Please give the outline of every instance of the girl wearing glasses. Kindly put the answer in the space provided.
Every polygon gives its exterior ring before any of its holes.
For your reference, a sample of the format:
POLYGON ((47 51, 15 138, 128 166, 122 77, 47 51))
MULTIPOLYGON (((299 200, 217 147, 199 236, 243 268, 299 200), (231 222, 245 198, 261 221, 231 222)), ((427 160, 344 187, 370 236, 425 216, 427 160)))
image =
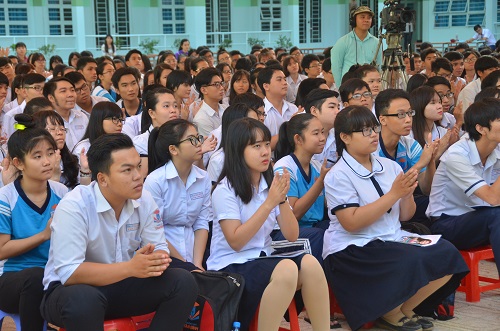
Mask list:
POLYGON ((90 171, 87 160, 86 155, 81 152, 79 158, 72 154, 69 150, 66 144, 66 130, 63 119, 57 112, 50 110, 42 110, 33 114, 33 118, 37 126, 48 131, 54 139, 56 143, 58 152, 56 158, 60 158, 60 167, 54 167, 54 172, 52 180, 58 181, 66 185, 69 189, 73 189, 78 184, 88 185, 90 182, 90 171))
POLYGON ((282 174, 273 174, 271 162, 270 130, 258 120, 245 118, 234 121, 228 128, 226 142, 224 148, 225 154, 224 167, 212 195, 212 204, 214 211, 214 221, 210 255, 207 265, 210 270, 218 270, 242 274, 245 279, 245 287, 238 312, 243 331, 247 329, 259 303, 258 330, 277 330, 284 314, 297 290, 301 290, 302 297, 310 317, 314 330, 325 331, 330 329, 329 320, 328 290, 324 274, 318 261, 311 255, 303 254, 293 258, 258 258, 271 255, 271 233, 277 221, 286 239, 293 241, 298 238, 299 230, 297 221, 286 197, 290 186, 290 173, 285 169, 282 174))
POLYGON ((111 78, 115 71, 115 65, 108 62, 103 62, 98 65, 96 71, 98 79, 95 87, 92 91, 91 95, 95 96, 99 96, 107 98, 110 102, 116 102, 117 94, 113 86, 111 78))
POLYGON ((211 182, 206 172, 192 164, 202 159, 203 138, 192 123, 182 119, 175 119, 165 123, 158 128, 152 130, 149 138, 148 157, 149 172, 143 187, 150 192, 158 205, 160 217, 162 221, 172 260, 170 266, 183 268, 189 270, 204 270, 202 263, 208 236, 208 223, 212 221, 211 200, 210 194, 211 182))
POLYGON ((380 124, 370 110, 361 106, 348 106, 337 115, 334 125, 339 160, 325 178, 325 188, 331 226, 325 232, 323 253, 325 273, 348 322, 353 330, 359 329, 363 324, 377 319, 377 324, 380 328, 395 330, 432 330, 434 324, 418 315, 431 312, 444 298, 455 290, 468 269, 456 248, 446 240, 440 239, 435 245, 424 248, 397 242, 400 238, 411 234, 402 230, 400 222, 410 220, 416 208, 412 193, 417 186, 418 171, 413 169, 404 174, 396 162, 376 155, 380 129, 380 124))
POLYGON ((0 189, 0 260, 7 259, 0 276, 0 309, 5 312, 20 315, 22 330, 42 330, 45 322, 41 316, 39 308, 44 294, 42 282, 45 267, 48 257, 51 233, 50 227, 52 216, 56 206, 69 189, 62 184, 50 180, 56 163, 56 143, 50 134, 44 129, 36 127, 31 116, 24 114, 15 115, 17 131, 13 133, 8 142, 11 165, 18 169, 18 177, 11 183, 0 189))
MULTIPOLYGON (((92 110, 87 128, 81 141, 76 144, 71 153, 78 157, 82 154, 86 155, 87 152, 93 142, 102 135, 112 133, 121 133, 125 120, 122 109, 115 103, 105 101, 95 104, 92 110)), ((90 173, 88 175, 90 178, 90 173)))
POLYGON ((32 53, 30 56, 30 62, 35 68, 35 72, 42 75, 47 78, 47 77, 51 75, 51 73, 47 71, 46 70, 46 60, 43 54, 39 53, 32 53))
POLYGON ((229 97, 230 90, 230 86, 232 81, 233 72, 231 66, 227 63, 219 63, 215 68, 218 70, 225 84, 224 88, 225 92, 224 96, 223 103, 225 98, 229 97))
POLYGON ((415 113, 413 118, 411 136, 424 148, 430 136, 432 141, 439 139, 440 142, 434 159, 437 161, 450 145, 458 141, 459 135, 458 128, 454 127, 448 130, 440 125, 444 115, 444 109, 442 104, 442 100, 438 93, 431 86, 423 86, 414 90, 410 95, 410 104, 415 113))
POLYGON ((464 70, 461 77, 464 78, 467 84, 477 79, 477 75, 475 69, 474 70, 475 63, 480 56, 480 54, 475 50, 470 49, 472 50, 468 50, 463 53, 464 57, 464 70))

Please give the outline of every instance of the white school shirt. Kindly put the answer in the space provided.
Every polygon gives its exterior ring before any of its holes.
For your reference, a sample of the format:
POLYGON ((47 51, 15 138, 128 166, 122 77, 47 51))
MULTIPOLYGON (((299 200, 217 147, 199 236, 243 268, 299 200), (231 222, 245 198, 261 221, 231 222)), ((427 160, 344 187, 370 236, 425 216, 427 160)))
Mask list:
POLYGON ((322 152, 318 154, 314 154, 312 158, 312 159, 317 161, 321 163, 322 164, 323 163, 325 158, 327 159, 327 167, 331 167, 336 163, 338 159, 336 147, 334 128, 332 128, 328 133, 328 134, 324 148, 322 152))
POLYGON ((12 101, 4 105, 3 110, 4 113, 6 113, 12 109, 20 105, 18 102, 17 98, 12 101))
POLYGON ((217 139, 217 143, 215 148, 213 151, 209 151, 203 154, 203 163, 205 167, 206 170, 211 157, 219 148, 220 147, 222 131, 222 127, 221 125, 209 133, 208 137, 209 139, 212 135, 217 139))
POLYGON ((447 151, 441 156, 439 165, 435 173, 430 194, 428 207, 426 213, 428 217, 439 217, 444 213, 455 217, 474 210, 468 206, 486 205, 490 205, 475 195, 474 192, 481 187, 487 185, 492 185, 500 175, 500 150, 497 148, 489 155, 483 167, 475 142, 464 136, 456 143, 449 147, 447 151))
POLYGON ((70 112, 69 121, 64 120, 64 125, 67 129, 66 140, 66 144, 69 150, 73 150, 74 146, 81 140, 85 133, 89 121, 87 116, 80 110, 72 109, 70 112))
POLYGON ((135 148, 141 157, 147 157, 148 155, 148 147, 149 137, 151 132, 154 128, 151 124, 147 131, 143 133, 132 138, 134 145, 135 148))
POLYGON ((26 101, 23 101, 19 106, 14 108, 9 111, 3 116, 2 129, 1 135, 6 137, 9 138, 16 130, 13 125, 18 122, 14 119, 15 115, 23 113, 26 106, 26 101))
POLYGON ((193 165, 192 166, 185 185, 181 179, 173 162, 169 161, 168 163, 152 172, 147 176, 143 187, 150 192, 157 204, 160 212, 160 218, 163 223, 166 240, 189 262, 193 262, 194 238, 194 232, 201 229, 209 230, 208 223, 213 220, 211 204, 211 182, 206 172, 193 165))
POLYGON ((389 212, 384 212, 383 216, 372 224, 356 232, 350 232, 344 229, 334 214, 335 210, 353 207, 361 207, 378 200, 380 196, 370 178, 373 177, 378 183, 383 193, 389 192, 397 175, 402 172, 401 167, 394 161, 371 154, 372 169, 371 173, 344 150, 341 157, 332 170, 328 172, 324 180, 330 224, 324 235, 323 258, 331 254, 341 251, 350 245, 362 247, 374 240, 394 240, 398 239, 407 232, 402 231, 399 219, 400 209, 399 200, 393 205, 389 212))
POLYGON ((291 103, 294 103, 296 99, 298 88, 300 84, 303 80, 307 78, 307 76, 302 74, 299 74, 296 82, 294 82, 290 75, 285 78, 288 84, 287 93, 285 100, 291 103))
POLYGON ((218 127, 221 126, 221 122, 223 114, 225 108, 220 104, 216 104, 218 105, 218 109, 217 113, 214 109, 212 109, 204 100, 199 110, 196 114, 192 122, 197 126, 199 134, 205 136, 209 136, 210 132, 214 130, 218 127))
MULTIPOLYGON (((437 139, 441 139, 448 131, 448 130, 440 126, 437 126, 434 122, 433 125, 431 132, 432 137, 432 141, 434 141, 437 139)), ((408 136, 414 139, 416 139, 414 137, 413 130, 411 130, 409 135, 408 136)), ((426 140, 428 139, 426 138, 425 138, 426 140)))
POLYGON ((466 85, 460 92, 458 96, 457 102, 457 106, 461 101, 462 103, 462 110, 465 114, 465 112, 469 106, 473 103, 476 96, 481 90, 481 78, 480 80, 479 78, 475 80, 466 85))
POLYGON ((131 117, 126 117, 125 122, 122 128, 122 133, 126 134, 132 139, 136 136, 137 136, 141 134, 142 114, 141 112, 141 114, 130 116, 131 117))
POLYGON ((251 218, 266 199, 269 191, 268 186, 263 176, 261 176, 258 188, 253 188, 253 195, 251 200, 248 204, 244 204, 239 197, 237 197, 234 190, 225 177, 215 189, 212 195, 212 203, 214 214, 214 220, 212 232, 212 239, 210 251, 210 255, 207 261, 207 266, 209 270, 219 270, 233 263, 240 264, 247 262, 249 259, 259 257, 261 252, 265 252, 269 256, 271 252, 271 239, 270 234, 273 229, 280 211, 278 205, 274 208, 256 234, 238 251, 233 250, 229 245, 223 233, 219 222, 226 219, 239 220, 243 224, 251 218))
POLYGON ((482 34, 475 33, 472 39, 477 40, 480 38, 487 38, 486 43, 489 46, 494 46, 496 42, 496 40, 493 33, 488 29, 486 28, 482 28, 482 34))
POLYGON ((280 113, 271 103, 267 98, 264 98, 264 110, 267 115, 263 123, 268 127, 271 132, 271 135, 274 136, 279 133, 279 129, 282 123, 289 120, 299 109, 293 104, 284 100, 283 101, 282 111, 280 115, 280 113))
POLYGON ((81 263, 87 262, 110 264, 132 260, 136 250, 150 243, 155 244, 155 251, 162 250, 169 252, 157 206, 149 192, 143 190, 141 198, 134 200, 127 200, 117 221, 114 211, 102 194, 98 185, 95 181, 88 185, 80 185, 64 196, 56 208, 51 226, 52 231, 48 262, 45 269, 43 283, 45 290, 52 281, 59 281, 64 285, 81 263))
POLYGON ((221 148, 215 151, 210 157, 207 168, 207 171, 211 181, 216 183, 222 171, 224 165, 224 161, 225 155, 224 150, 221 148))

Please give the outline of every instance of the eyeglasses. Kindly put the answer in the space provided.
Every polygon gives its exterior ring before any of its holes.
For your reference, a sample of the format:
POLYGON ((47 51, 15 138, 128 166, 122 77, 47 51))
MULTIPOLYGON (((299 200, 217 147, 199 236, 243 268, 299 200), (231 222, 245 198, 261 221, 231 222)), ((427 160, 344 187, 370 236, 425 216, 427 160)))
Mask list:
POLYGON ((110 71, 106 71, 102 73, 103 75, 108 74, 114 74, 115 71, 113 70, 108 70, 110 71))
POLYGON ((232 74, 232 71, 230 70, 225 70, 221 72, 224 74, 232 74))
POLYGON ((477 60, 477 58, 475 57, 471 58, 468 58, 463 61, 466 63, 475 63, 477 60))
POLYGON ((403 112, 399 112, 395 114, 385 114, 382 116, 395 117, 397 116, 400 119, 404 119, 406 116, 411 117, 415 116, 416 112, 415 110, 409 110, 411 111, 403 112))
POLYGON ((357 93, 352 95, 348 100, 355 99, 353 100, 358 100, 362 98, 363 97, 367 99, 372 97, 372 93, 367 91, 368 92, 361 93, 357 93))
POLYGON ((185 139, 178 142, 177 145, 178 145, 185 141, 189 141, 193 146, 197 146, 199 144, 197 143, 203 144, 204 140, 204 136, 200 135, 196 136, 190 136, 185 139))
POLYGON ((49 133, 53 134, 54 133, 67 133, 67 128, 63 127, 46 127, 46 129, 49 133))
POLYGON ((448 97, 446 98, 450 99, 454 97, 454 93, 450 91, 450 92, 445 93, 447 94, 439 93, 438 94, 441 99, 443 99, 444 97, 448 97))
POLYGON ((84 90, 86 90, 90 87, 86 84, 83 84, 80 88, 76 88, 74 89, 77 94, 82 94, 80 93, 84 90))
POLYGON ((227 61, 231 58, 228 56, 226 57, 221 58, 220 57, 219 62, 227 61))
POLYGON ((32 89, 36 91, 37 92, 42 92, 43 90, 43 86, 29 86, 27 85, 23 87, 26 89, 32 89))
POLYGON ((125 119, 121 117, 111 116, 113 117, 107 117, 103 119, 106 120, 111 120, 113 124, 117 125, 121 123, 123 125, 125 123, 125 119))
POLYGON ((321 64, 318 64, 314 65, 310 65, 309 68, 314 68, 321 67, 321 64))
POLYGON ((268 115, 264 112, 260 112, 262 111, 255 110, 255 111, 259 117, 263 117, 266 118, 267 116, 268 115))
POLYGON ((297 52, 299 53, 291 54, 291 56, 295 57, 299 57, 303 54, 301 52, 297 52))
POLYGON ((46 59, 37 59, 39 60, 35 60, 35 62, 46 62, 46 59))
POLYGON ((372 135, 373 132, 377 133, 377 134, 381 132, 381 125, 376 125, 378 126, 370 127, 366 127, 361 130, 354 130, 351 132, 361 132, 363 136, 367 137, 372 135))
POLYGON ((218 81, 220 82, 216 82, 211 84, 207 84, 204 86, 213 86, 219 89, 219 88, 227 86, 226 85, 226 83, 222 81, 218 81))

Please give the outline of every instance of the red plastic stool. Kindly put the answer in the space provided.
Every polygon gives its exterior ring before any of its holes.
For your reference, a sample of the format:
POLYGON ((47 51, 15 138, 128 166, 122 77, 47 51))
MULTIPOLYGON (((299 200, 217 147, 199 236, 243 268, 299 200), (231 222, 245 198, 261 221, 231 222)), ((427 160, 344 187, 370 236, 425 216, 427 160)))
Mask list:
POLYGON ((490 246, 486 246, 465 250, 461 250, 460 252, 471 272, 463 279, 461 284, 457 290, 466 293, 466 302, 480 302, 480 293, 500 288, 500 279, 479 276, 479 262, 482 260, 486 260, 494 258, 493 252, 490 246), (479 281, 489 283, 488 285, 480 285, 479 281))
POLYGON ((135 325, 135 330, 139 330, 148 329, 155 315, 155 312, 148 314, 139 316, 135 316, 131 317, 131 318, 135 325))
MULTIPOLYGON (((120 318, 118 319, 108 320, 104 322, 104 331, 136 331, 136 326, 132 319, 130 318, 120 318)), ((66 329, 60 327, 59 331, 66 331, 66 329)))
MULTIPOLYGON (((285 328, 281 327, 280 326, 279 331, 300 331, 297 311, 295 301, 293 298, 288 308, 289 317, 290 323, 290 329, 285 328)), ((258 331, 258 321, 259 307, 258 307, 253 319, 252 320, 250 324, 249 331, 258 331)))
MULTIPOLYGON (((335 313, 343 314, 342 310, 335 297, 332 290, 331 290, 329 286, 330 306, 330 312, 331 316, 334 316, 335 313)), ((363 329, 370 329, 374 327, 374 322, 368 322, 363 325, 363 329)))

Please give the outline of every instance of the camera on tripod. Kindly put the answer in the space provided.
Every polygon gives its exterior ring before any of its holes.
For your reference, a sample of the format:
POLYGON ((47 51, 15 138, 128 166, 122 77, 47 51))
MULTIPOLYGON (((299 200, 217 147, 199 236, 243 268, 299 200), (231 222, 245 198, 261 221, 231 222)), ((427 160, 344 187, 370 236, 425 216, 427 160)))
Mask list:
POLYGON ((381 22, 381 26, 389 33, 403 33, 406 29, 407 23, 414 23, 416 14, 416 10, 406 10, 402 4, 400 4, 400 0, 385 0, 383 5, 387 6, 382 10, 380 14, 381 22))

